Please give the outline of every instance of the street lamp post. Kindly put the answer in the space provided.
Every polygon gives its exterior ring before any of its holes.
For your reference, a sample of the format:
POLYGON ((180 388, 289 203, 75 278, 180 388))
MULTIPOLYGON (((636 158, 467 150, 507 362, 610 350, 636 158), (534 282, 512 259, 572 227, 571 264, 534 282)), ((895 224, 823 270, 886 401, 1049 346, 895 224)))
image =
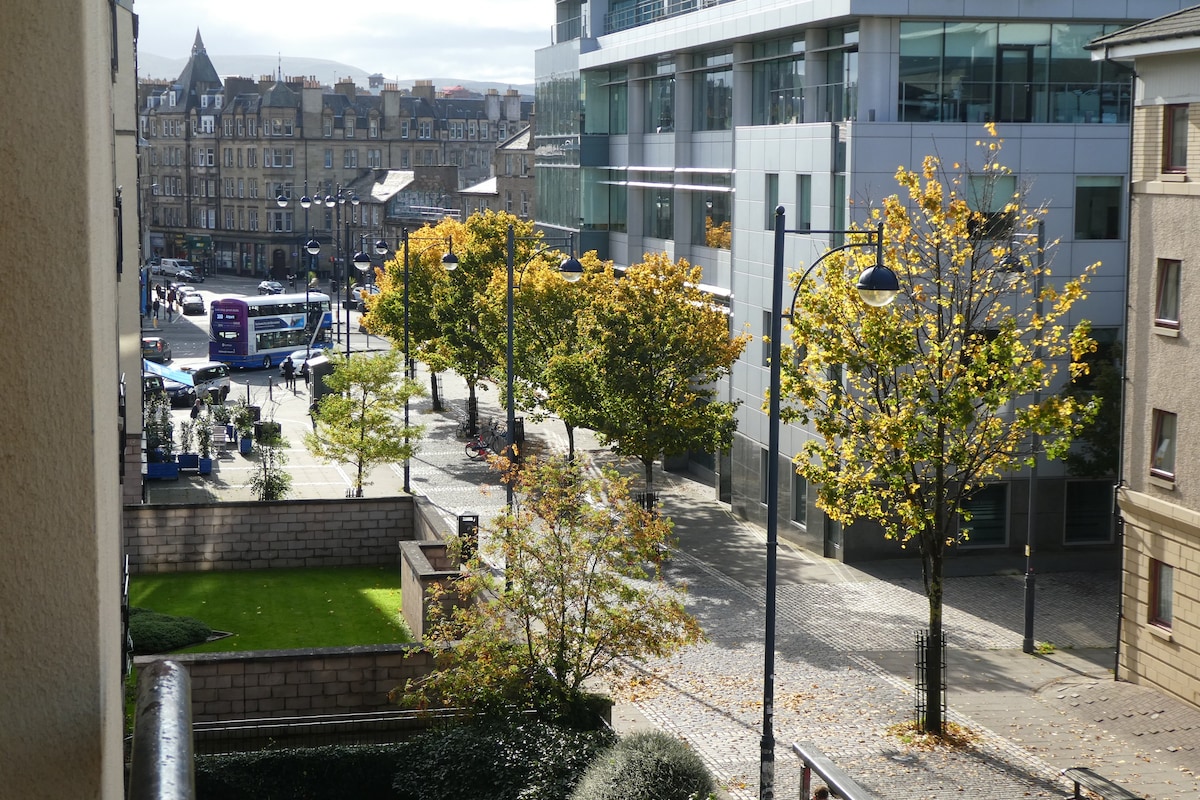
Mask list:
MULTIPOLYGON (((1038 457, 1039 437, 1036 431, 1031 431, 1031 461, 1029 469, 1029 477, 1025 553, 1023 653, 1032 654, 1035 648, 1034 629, 1036 578, 1033 567, 1033 555, 1035 544, 1037 505, 1038 499, 1038 457)), ((1033 314, 1039 318, 1042 313, 1042 286, 1045 258, 1044 220, 1039 220, 1036 234, 1016 234, 1028 238, 1035 238, 1037 245, 1037 264, 1034 274, 1033 314)), ((1020 259, 1010 252, 1003 262, 1004 271, 1015 277, 1025 271, 1020 259)), ((1041 349, 1035 332, 1033 359, 1037 362, 1041 357, 1041 349)), ((1036 385, 1033 391, 1032 402, 1036 406, 1041 395, 1036 385)))
MULTIPOLYGON (((547 241, 547 237, 516 237, 514 225, 510 224, 507 229, 506 258, 507 275, 506 314, 507 333, 506 342, 506 381, 507 425, 506 436, 508 456, 515 464, 518 460, 515 437, 514 364, 514 292, 516 287, 515 272, 515 244, 518 239, 542 242, 547 241)), ((567 241, 569 250, 568 256, 564 258, 559 267, 560 274, 568 281, 578 280, 584 271, 582 265, 574 256, 574 235, 562 237, 549 237, 556 241, 567 241)), ((522 273, 534 257, 555 248, 551 244, 539 248, 527 257, 522 267, 522 273)), ((511 480, 506 482, 506 503, 510 510, 513 504, 513 486, 511 480)))
POLYGON ((774 796, 774 736, 773 731, 778 530, 780 419, 781 368, 780 363, 784 289, 786 278, 784 263, 785 234, 866 236, 866 240, 831 248, 810 265, 797 283, 788 314, 793 314, 801 286, 818 265, 832 253, 859 247, 875 246, 875 264, 860 275, 856 286, 865 304, 878 307, 888 305, 900 291, 896 274, 883 264, 883 222, 873 231, 786 229, 784 206, 780 205, 775 210, 772 306, 770 329, 770 381, 769 385, 767 490, 765 634, 763 682, 763 717, 760 760, 760 800, 772 800, 774 796))
MULTIPOLYGON (((310 237, 303 248, 310 256, 309 268, 305 268, 305 343, 306 357, 311 351, 312 340, 322 324, 319 318, 314 324, 310 304, 310 294, 311 288, 310 273, 315 272, 316 258, 320 251, 320 242, 316 237, 315 228, 310 228, 308 211, 314 202, 332 208, 337 206, 337 216, 338 222, 335 226, 331 238, 335 247, 335 260, 337 249, 337 230, 340 225, 341 211, 340 206, 348 201, 356 207, 359 203, 359 198, 351 192, 343 192, 342 187, 338 186, 333 196, 310 198, 308 194, 307 179, 304 183, 304 192, 299 202, 305 213, 305 229, 309 231, 310 237)), ((280 208, 286 208, 291 200, 282 190, 275 200, 280 208)), ((349 313, 347 309, 347 348, 349 349, 349 313)), ((350 250, 347 239, 346 254, 350 250)))
MULTIPOLYGON (((410 351, 410 296, 409 288, 410 278, 410 240, 433 242, 417 254, 419 254, 439 243, 446 243, 447 251, 441 260, 445 270, 449 272, 457 268, 458 260, 452 249, 452 240, 448 237, 410 237, 408 227, 403 227, 400 241, 397 245, 397 250, 403 247, 403 337, 404 375, 406 380, 412 380, 414 376, 410 351)), ((410 400, 406 393, 404 404, 404 422, 406 451, 409 444, 410 400)), ((406 457, 403 466, 403 489, 405 493, 411 493, 410 479, 411 475, 410 458, 406 457)), ((374 246, 376 254, 383 256, 388 252, 388 243, 383 239, 379 239, 374 246)))

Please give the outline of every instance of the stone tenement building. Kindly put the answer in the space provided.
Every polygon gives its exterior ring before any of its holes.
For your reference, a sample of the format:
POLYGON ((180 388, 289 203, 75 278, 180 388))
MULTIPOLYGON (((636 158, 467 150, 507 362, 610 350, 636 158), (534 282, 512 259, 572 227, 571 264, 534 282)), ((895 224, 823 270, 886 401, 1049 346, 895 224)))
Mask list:
POLYGON ((415 227, 459 212, 458 190, 488 178, 494 148, 526 126, 532 105, 512 89, 503 95, 492 89, 483 97, 464 97, 461 91, 437 93, 431 81, 418 81, 410 93, 386 83, 376 92, 344 79, 331 88, 301 77, 219 78, 198 31, 189 61, 176 81, 141 81, 138 95, 142 198, 146 226, 142 245, 145 256, 183 257, 218 270, 278 277, 298 270, 305 242, 314 235, 322 243, 321 270, 344 273, 344 252, 357 249, 360 236, 393 240, 402 226, 415 227), (321 202, 327 196, 347 198, 356 182, 380 183, 382 173, 392 177, 386 202, 342 203, 330 208, 321 202), (301 197, 312 198, 311 208, 302 208, 301 197))

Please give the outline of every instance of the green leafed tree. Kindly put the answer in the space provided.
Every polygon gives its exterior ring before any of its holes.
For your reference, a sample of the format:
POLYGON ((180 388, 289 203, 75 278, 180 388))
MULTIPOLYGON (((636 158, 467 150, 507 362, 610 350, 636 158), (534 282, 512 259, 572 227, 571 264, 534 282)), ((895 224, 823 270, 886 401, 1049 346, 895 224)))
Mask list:
POLYGON ((305 445, 313 455, 325 461, 349 464, 354 470, 354 494, 361 497, 366 475, 376 466, 403 460, 414 455, 423 427, 411 425, 406 429, 400 415, 406 400, 422 393, 418 385, 401 374, 401 354, 397 351, 371 356, 360 354, 351 359, 334 351, 327 351, 334 370, 324 379, 330 392, 320 399, 316 417, 316 430, 305 435, 305 445))
POLYGON ((653 492, 653 462, 659 457, 685 454, 690 451, 718 452, 730 446, 735 428, 734 404, 716 399, 716 383, 726 377, 750 337, 746 334, 731 335, 727 313, 700 288, 702 270, 682 260, 674 262, 665 254, 646 254, 644 261, 629 267, 618 280, 596 291, 589 306, 578 316, 580 348, 556 357, 547 369, 553 398, 565 414, 597 432, 601 441, 620 455, 636 459, 642 466, 648 491, 653 492))
MULTIPOLYGON (((811 423, 823 438, 809 442, 795 458, 796 470, 818 490, 818 506, 839 523, 873 520, 889 538, 919 550, 929 610, 930 649, 926 652, 927 731, 942 734, 942 689, 943 565, 948 548, 970 538, 971 519, 963 504, 988 481, 1010 475, 1040 454, 1060 459, 1098 404, 1070 394, 1047 391, 1085 370, 1083 356, 1094 348, 1086 321, 1071 325, 1070 310, 1085 298, 1084 281, 1099 265, 1091 264, 1054 286, 1048 258, 1032 258, 1028 235, 1035 230, 1042 211, 1031 210, 998 159, 1000 142, 990 128, 973 171, 927 156, 919 172, 901 168, 896 175, 901 191, 872 211, 872 221, 884 221, 885 261, 900 278, 901 295, 883 310, 864 306, 854 288, 854 279, 874 256, 867 247, 830 254, 800 289, 796 313, 791 318, 791 346, 781 359, 785 419, 811 423), (1040 299, 1033 296, 1036 284, 1042 284, 1040 299)), ((1036 242, 1036 248, 1052 249, 1052 242, 1036 242)))
MULTIPOLYGON (((514 393, 516 406, 532 420, 539 421, 553 414, 565 425, 570 458, 574 457, 574 430, 581 422, 570 402, 563 402, 554 384, 551 366, 557 358, 568 358, 582 351, 579 320, 598 293, 612 286, 614 279, 612 265, 601 262, 593 251, 579 258, 585 274, 572 283, 563 278, 558 266, 567 254, 551 249, 526 264, 514 281, 513 303, 514 319, 514 393)), ((498 385, 505 385, 504 362, 507 337, 507 271, 496 271, 488 287, 482 320, 499 352, 501 367, 494 377, 498 385)))
POLYGON ((395 691, 394 696, 405 704, 421 707, 453 706, 498 713, 534 708, 552 718, 572 717, 585 701, 585 683, 594 676, 619 673, 620 660, 665 656, 703 638, 698 623, 685 611, 682 592, 663 581, 659 566, 672 541, 672 523, 644 510, 629 497, 629 480, 607 470, 599 477, 588 477, 588 467, 559 458, 543 460, 530 457, 515 479, 515 502, 511 512, 500 515, 478 551, 485 561, 505 565, 505 579, 496 579, 478 556, 468 561, 469 569, 450 587, 440 589, 472 602, 446 603, 437 591, 430 605, 430 635, 425 642, 440 653, 436 671, 395 691))
POLYGON ((271 420, 271 425, 266 428, 258 447, 258 462, 253 471, 247 486, 260 501, 272 501, 286 499, 292 484, 292 476, 285 468, 288 462, 286 449, 289 445, 288 441, 280 434, 277 426, 271 420))

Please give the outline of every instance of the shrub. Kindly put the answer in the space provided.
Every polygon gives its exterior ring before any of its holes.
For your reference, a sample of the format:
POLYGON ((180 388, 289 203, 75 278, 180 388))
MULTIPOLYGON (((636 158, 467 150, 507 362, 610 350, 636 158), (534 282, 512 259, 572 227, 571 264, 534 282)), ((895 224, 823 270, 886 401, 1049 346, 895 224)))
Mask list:
POLYGON ((631 735, 622 739, 593 761, 570 796, 572 800, 703 800, 713 795, 715 787, 711 774, 699 756, 679 740, 664 733, 652 732, 631 735))
POLYGON ((130 608, 129 631, 133 644, 133 652, 137 654, 146 654, 167 652, 206 641, 213 633, 205 623, 190 617, 176 617, 140 608, 130 608))
POLYGON ((329 746, 195 756, 196 797, 205 800, 333 800, 346 797, 375 798, 392 798, 391 782, 398 765, 397 745, 331 745, 329 746))
POLYGON ((534 721, 497 721, 493 719, 484 724, 456 725, 432 730, 402 744, 400 749, 401 765, 393 784, 397 797, 406 800, 564 800, 592 760, 615 740, 608 730, 585 731, 534 721))

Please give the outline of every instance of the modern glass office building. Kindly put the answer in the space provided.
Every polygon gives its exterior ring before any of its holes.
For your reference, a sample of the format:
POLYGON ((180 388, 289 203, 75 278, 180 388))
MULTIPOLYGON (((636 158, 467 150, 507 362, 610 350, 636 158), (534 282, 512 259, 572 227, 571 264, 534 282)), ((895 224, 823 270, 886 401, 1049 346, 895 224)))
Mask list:
MULTIPOLYGON (((761 339, 770 317, 773 208, 784 205, 789 228, 843 229, 895 190, 894 172, 936 152, 945 162, 964 161, 989 121, 997 124, 1013 188, 1027 188, 1031 203, 1047 205, 1046 239, 1058 241, 1051 266, 1057 279, 1098 260, 1104 263, 1075 319, 1090 319, 1100 339, 1117 340, 1123 319, 1132 74, 1123 65, 1093 61, 1083 45, 1122 26, 1182 9, 1188 2, 1101 0, 1086 4, 847 0, 792 2, 781 0, 559 0, 554 44, 537 52, 536 170, 540 226, 552 231, 577 232, 584 248, 622 265, 638 262, 646 251, 664 251, 703 267, 705 284, 730 308, 732 327, 755 335, 725 388, 729 399, 740 401, 737 441, 727 458, 693 454, 691 469, 707 475, 738 515, 760 522, 765 518, 767 420, 761 409, 769 375, 761 339)), ((1076 480, 1051 463, 1041 469, 1037 535, 1042 550, 1111 545, 1111 480, 1076 480)), ((786 464, 812 433, 786 425, 781 444, 780 533, 827 555, 855 561, 894 553, 877 535, 854 536, 829 524, 812 503, 813 491, 786 464)), ((1026 529, 1025 482, 1016 476, 979 495, 972 547, 1020 551, 1026 529)), ((787 264, 812 263, 836 238, 791 236, 787 264)))

